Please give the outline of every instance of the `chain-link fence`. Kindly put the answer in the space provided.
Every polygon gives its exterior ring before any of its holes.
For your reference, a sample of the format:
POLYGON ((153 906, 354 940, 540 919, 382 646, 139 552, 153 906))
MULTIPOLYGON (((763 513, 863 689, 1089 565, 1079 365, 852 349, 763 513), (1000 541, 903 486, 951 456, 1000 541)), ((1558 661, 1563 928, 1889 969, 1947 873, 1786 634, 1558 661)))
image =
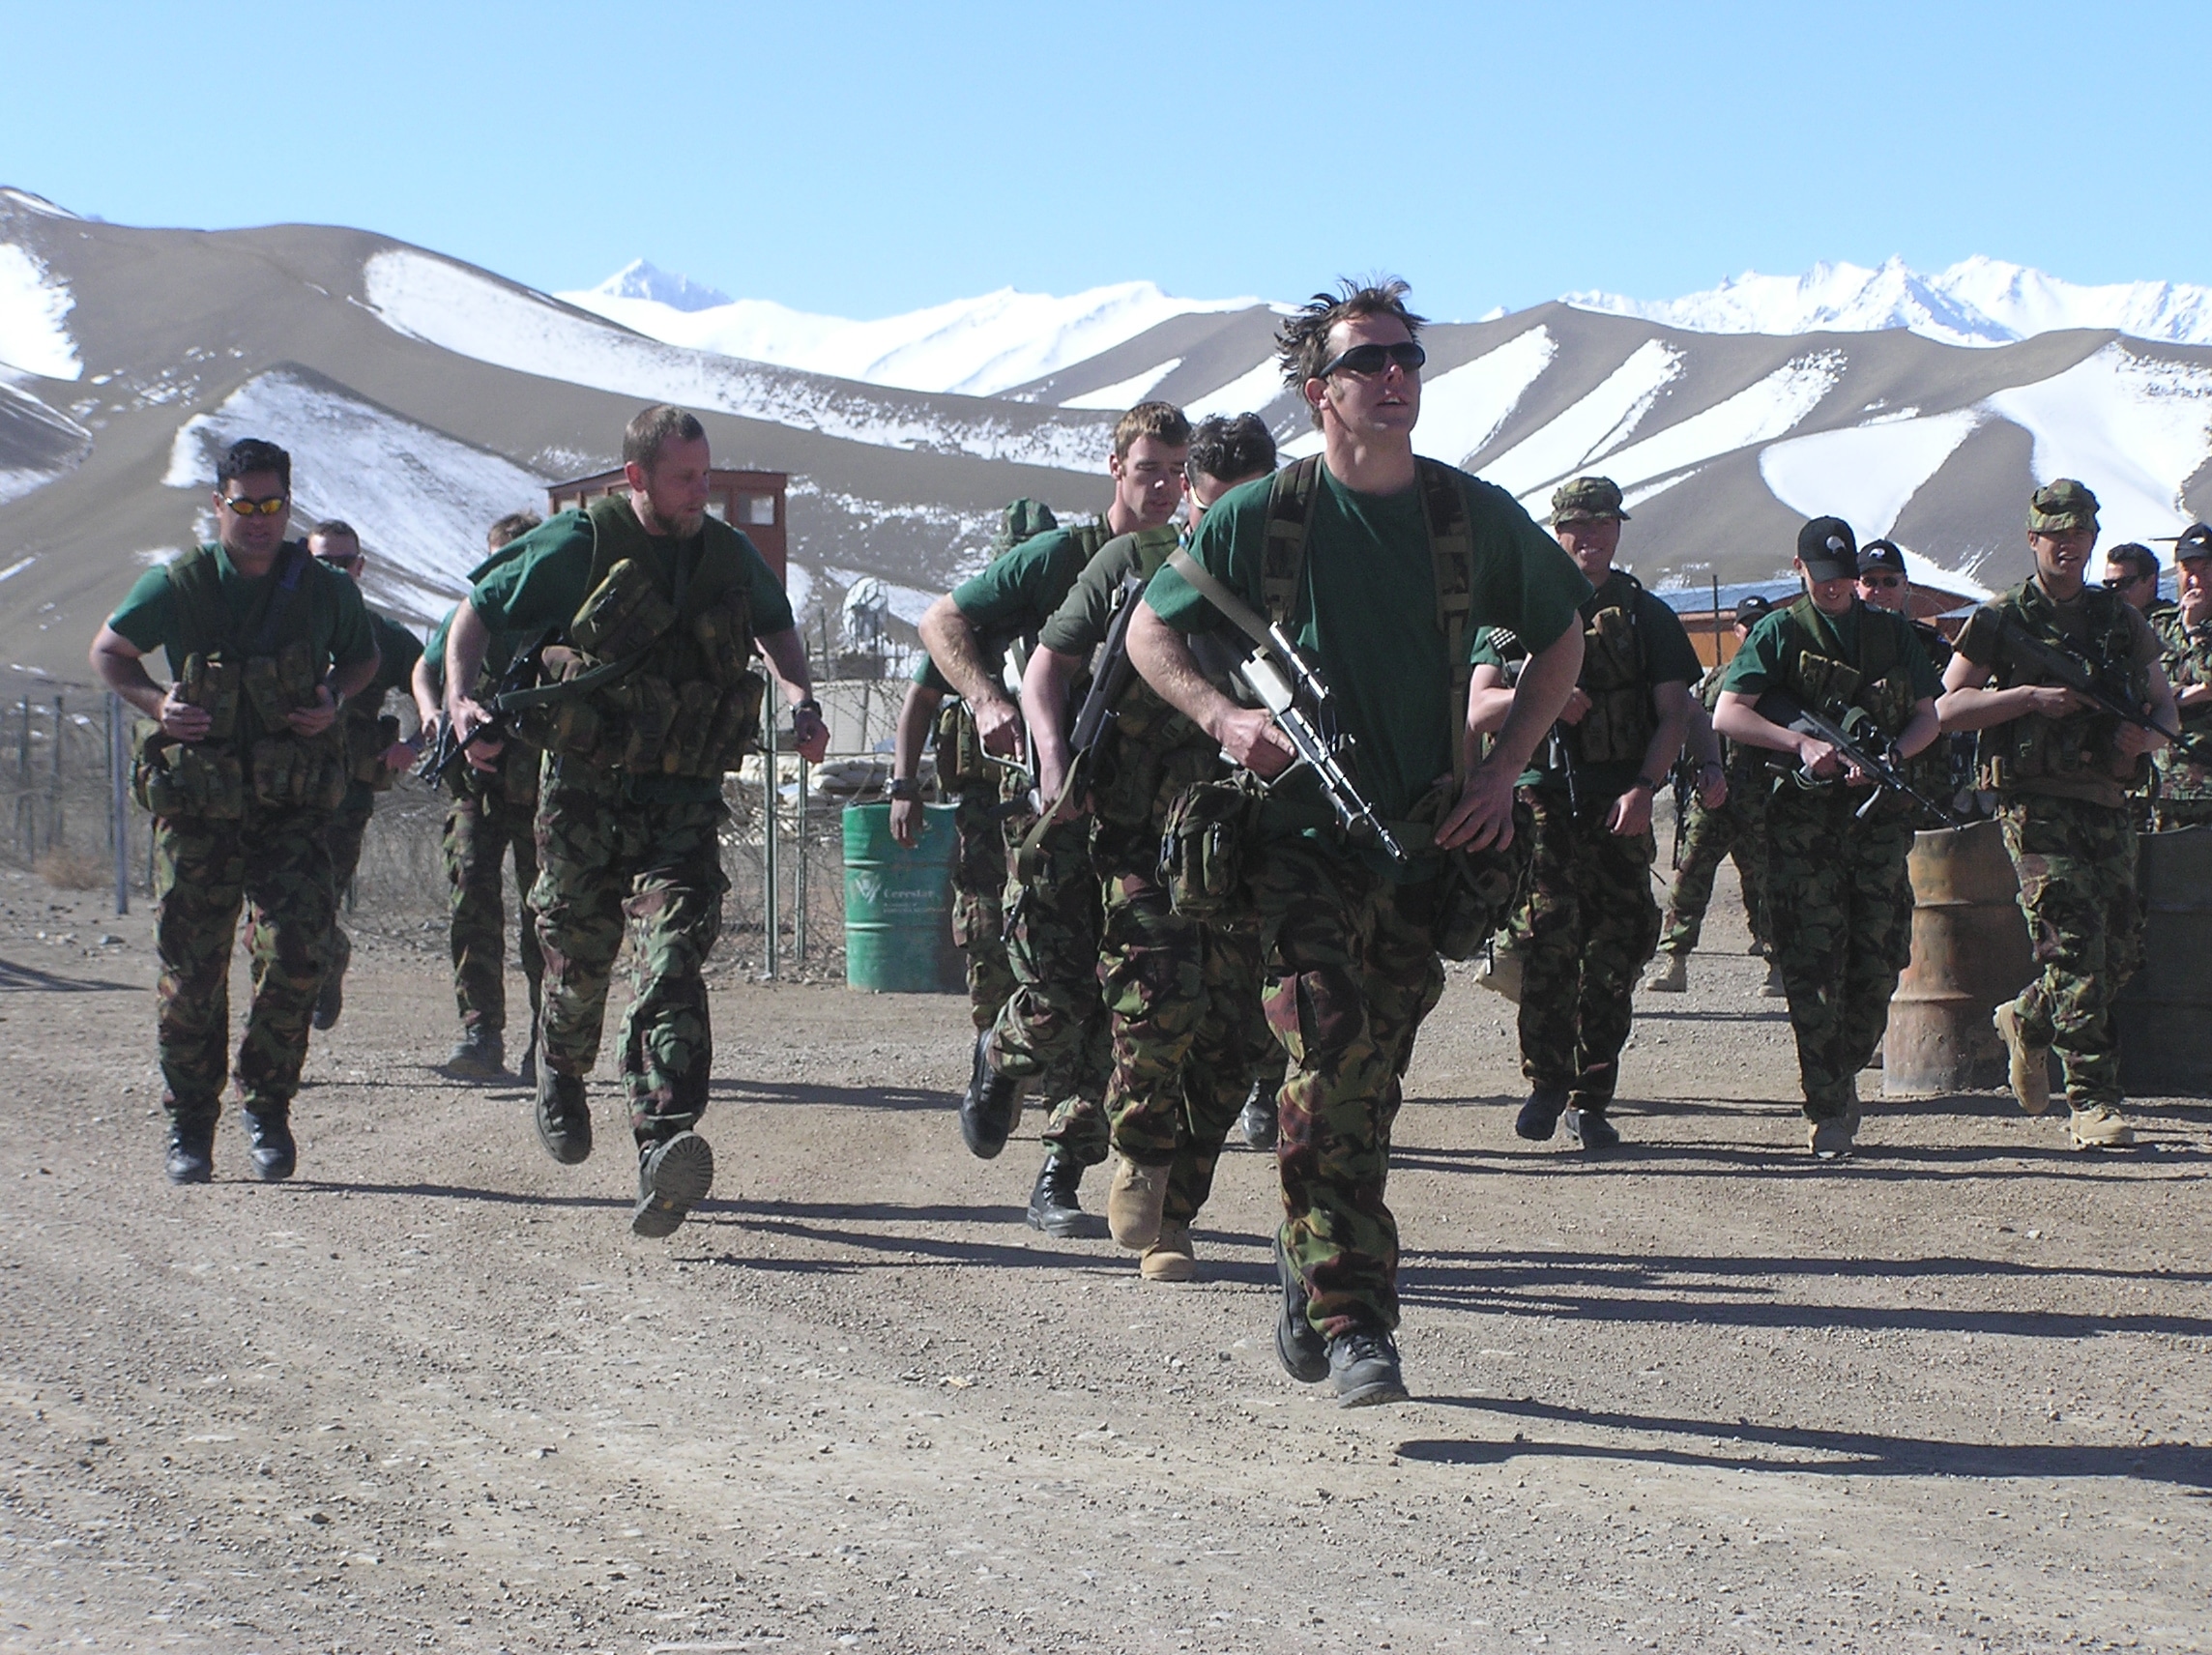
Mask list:
MULTIPOLYGON (((788 719, 781 728, 771 826, 765 759, 755 756, 723 785, 732 819, 723 833, 723 867, 731 886, 712 969, 759 975, 841 980, 844 969, 841 806, 880 799, 889 774, 888 751, 904 686, 895 677, 872 677, 817 683, 837 757, 820 767, 804 766, 791 752, 788 719)), ((20 693, 0 711, 0 820, 7 831, 0 857, 69 889, 118 889, 119 901, 140 904, 151 898, 151 822, 126 789, 131 750, 145 721, 106 691, 64 686, 20 693)), ((448 889, 441 850, 446 798, 407 775, 379 798, 353 886, 342 895, 348 926, 398 936, 444 935, 448 889)))

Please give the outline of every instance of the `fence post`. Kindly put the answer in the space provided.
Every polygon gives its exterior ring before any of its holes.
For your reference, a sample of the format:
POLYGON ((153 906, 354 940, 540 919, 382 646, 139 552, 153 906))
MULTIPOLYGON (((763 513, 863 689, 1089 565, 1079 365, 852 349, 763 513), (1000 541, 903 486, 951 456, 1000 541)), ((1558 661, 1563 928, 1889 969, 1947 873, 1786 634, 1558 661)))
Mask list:
POLYGON ((795 892, 795 957, 802 970, 807 954, 809 847, 807 802, 809 766, 801 754, 798 767, 799 786, 797 815, 798 846, 798 866, 795 892))
POLYGON ((63 695, 57 690, 53 710, 54 749, 50 780, 50 800, 47 841, 49 850, 64 848, 64 816, 63 794, 65 728, 63 695))
POLYGON ((771 694, 764 705, 763 779, 764 811, 763 878, 764 944, 763 980, 776 980, 779 934, 778 870, 776 811, 777 799, 777 740, 775 699, 771 694))
POLYGON ((129 842, 127 728, 121 697, 111 690, 107 696, 107 741, 110 776, 110 843, 115 885, 115 911, 118 915, 129 915, 129 842))
POLYGON ((32 793, 31 732, 32 708, 28 693, 21 698, 18 753, 18 773, 15 831, 21 856, 26 865, 35 860, 36 849, 35 798, 32 793))

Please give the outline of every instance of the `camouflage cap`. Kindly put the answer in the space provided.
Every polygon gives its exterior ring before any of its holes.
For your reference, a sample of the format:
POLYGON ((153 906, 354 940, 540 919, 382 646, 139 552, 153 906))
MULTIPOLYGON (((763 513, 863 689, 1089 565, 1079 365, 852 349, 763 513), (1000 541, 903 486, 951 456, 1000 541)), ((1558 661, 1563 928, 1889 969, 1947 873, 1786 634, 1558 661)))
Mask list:
POLYGON ((2026 525, 2030 533, 2056 534, 2078 529, 2095 531, 2098 527, 2098 500, 2087 487, 2075 479, 2061 478, 2036 491, 2032 498, 2026 525))
POLYGON ((1057 520, 1050 508, 1040 501, 1026 497, 1013 501, 1004 508, 998 533, 993 537, 992 548, 995 553, 1005 550, 1038 535, 1058 528, 1057 520))
POLYGON ((1797 535, 1796 555, 1811 579, 1819 581, 1854 577, 1859 569, 1854 533, 1848 522, 1836 516, 1822 516, 1807 521, 1797 535))
POLYGON ((2186 530, 2176 538, 2175 555, 2177 560, 2201 559, 2212 558, 2212 524, 2198 522, 2186 530))
POLYGON ((1552 497, 1552 521, 1556 525, 1610 518, 1624 522, 1630 519, 1622 508, 1622 491, 1612 479, 1599 476, 1585 476, 1576 478, 1561 485, 1552 497))

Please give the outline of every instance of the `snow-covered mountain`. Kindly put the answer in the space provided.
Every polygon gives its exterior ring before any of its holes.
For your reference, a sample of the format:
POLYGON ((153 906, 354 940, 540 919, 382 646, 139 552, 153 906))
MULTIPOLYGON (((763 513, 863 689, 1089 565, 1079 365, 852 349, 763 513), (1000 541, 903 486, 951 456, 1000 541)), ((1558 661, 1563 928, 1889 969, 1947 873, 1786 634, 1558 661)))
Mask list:
POLYGON ((1174 299, 1147 280, 1097 287, 1066 297, 1020 293, 1011 288, 882 319, 862 321, 795 310, 764 300, 677 305, 651 289, 680 284, 685 292, 713 292, 637 261, 595 288, 557 294, 564 301, 669 344, 904 390, 975 395, 998 395, 1101 353, 1179 316, 1237 311, 1262 302, 1248 298, 1213 301, 1174 299))
POLYGON ((2114 330, 2141 339, 2181 344, 2212 344, 2212 288, 2154 280, 2093 286, 2071 283, 2036 270, 1976 255, 1931 276, 1915 272, 1895 256, 1873 271, 1848 263, 1820 263, 1800 276, 1768 276, 1751 271, 1701 292, 1667 301, 1641 301, 1603 292, 1569 293, 1563 301, 1580 308, 1639 317, 1693 332, 1787 335, 1815 332, 1870 332, 1904 329, 1945 343, 1987 347, 2069 329, 2114 330))
POLYGON ((651 302, 683 312, 693 312, 732 304, 729 296, 682 275, 664 272, 642 258, 629 263, 589 292, 603 298, 651 302))

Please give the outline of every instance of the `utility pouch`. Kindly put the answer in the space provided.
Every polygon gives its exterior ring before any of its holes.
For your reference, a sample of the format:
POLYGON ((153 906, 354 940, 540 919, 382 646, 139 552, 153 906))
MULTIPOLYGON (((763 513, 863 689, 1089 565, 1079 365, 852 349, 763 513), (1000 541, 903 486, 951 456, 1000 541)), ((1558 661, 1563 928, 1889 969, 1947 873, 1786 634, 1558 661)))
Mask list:
POLYGON ((713 713, 713 730, 698 773, 719 776, 738 768, 744 756, 757 748, 768 681, 760 673, 747 670, 735 684, 724 690, 713 713))
POLYGON ((676 691, 665 679, 639 675, 621 687, 628 704, 628 730, 619 761, 621 768, 633 772, 660 771, 662 755, 667 745, 678 705, 676 691))
POLYGON ((715 684, 701 678, 685 682, 678 692, 675 712, 661 757, 661 769, 668 774, 699 774, 713 737, 721 695, 715 684))
POLYGON ((154 727, 143 737, 133 757, 131 791, 134 801, 154 815, 171 818, 189 817, 206 820, 238 820, 244 816, 245 795, 242 766, 235 752, 177 741, 154 727))
POLYGON ((511 805, 533 805, 538 798, 540 749, 512 737, 506 744, 498 775, 492 784, 499 789, 505 802, 511 805))
POLYGON ((246 697, 251 701, 261 727, 267 731, 286 728, 286 715, 291 710, 280 680, 277 659, 271 654, 248 657, 243 664, 243 686, 246 697))
POLYGON ((724 688, 737 684, 748 671, 751 640, 747 609, 734 600, 726 600, 694 616, 691 627, 707 675, 714 686, 724 688))
POLYGON ((243 675, 238 664, 218 654, 207 657, 194 653, 187 657, 181 677, 180 691, 182 700, 208 712, 211 720, 206 743, 227 746, 235 735, 238 710, 243 686, 243 675))
POLYGON ((1203 922, 1233 923, 1257 918, 1257 906, 1247 881, 1247 861, 1257 832, 1262 795, 1241 775, 1195 784, 1175 798, 1166 814, 1156 873, 1176 915, 1203 922))
MULTIPOLYGON (((1505 922, 1526 879, 1532 854, 1534 831, 1533 814, 1527 802, 1517 799, 1514 806, 1512 843, 1502 851, 1495 847, 1477 852, 1464 848, 1433 853, 1441 863, 1433 884, 1429 926, 1432 944, 1441 957, 1459 962, 1474 957, 1505 922)), ((1457 784, 1446 776, 1416 803, 1408 821, 1427 828, 1429 837, 1459 796, 1457 784)))
POLYGON ((372 722, 364 720, 348 726, 348 755, 349 778, 352 782, 365 784, 379 792, 390 791, 395 774, 383 762, 383 756, 399 738, 399 721, 395 715, 381 715, 372 722))
POLYGON ((618 660, 638 653, 668 629, 676 622, 676 608, 660 592, 651 574, 634 559, 617 561, 601 584, 589 595, 570 626, 570 636, 577 648, 602 660, 618 660))
POLYGON ((293 641, 282 646, 276 656, 276 679, 286 702, 284 711, 314 707, 318 701, 318 686, 312 653, 306 641, 293 641))
POLYGON ((937 776, 941 791, 953 792, 992 780, 993 770, 985 758, 974 716, 964 701, 949 701, 941 707, 937 716, 934 739, 937 776))

